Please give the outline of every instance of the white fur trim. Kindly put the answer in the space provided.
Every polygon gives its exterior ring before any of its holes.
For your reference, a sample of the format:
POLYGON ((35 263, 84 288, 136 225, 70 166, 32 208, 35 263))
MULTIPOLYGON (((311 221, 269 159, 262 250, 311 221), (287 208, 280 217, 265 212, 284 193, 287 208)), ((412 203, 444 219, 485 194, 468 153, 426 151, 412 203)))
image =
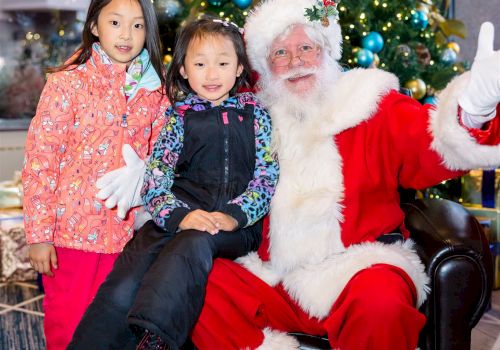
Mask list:
POLYGON ((330 56, 337 60, 341 59, 341 46, 342 40, 340 27, 338 23, 332 19, 328 27, 322 26, 320 22, 310 22, 305 16, 305 8, 311 8, 316 4, 316 0, 264 0, 260 5, 256 7, 248 17, 245 26, 245 39, 247 43, 247 50, 249 57, 254 69, 261 74, 267 70, 267 59, 272 42, 279 36, 284 33, 286 29, 293 25, 302 24, 313 28, 322 34, 326 44, 326 48, 329 52, 330 56))
POLYGON ((394 74, 378 69, 370 69, 356 68, 342 74, 341 77, 336 84, 332 84, 331 92, 326 95, 332 97, 330 103, 325 103, 325 107, 329 109, 329 118, 324 121, 325 127, 325 131, 333 135, 337 134, 362 122, 369 119, 378 111, 380 100, 392 90, 399 90, 399 80, 394 74))
POLYGON ((286 275, 283 280, 283 285, 292 298, 311 316, 321 319, 328 315, 332 306, 346 285, 356 273, 373 265, 383 263, 398 267, 407 273, 416 287, 418 297, 417 306, 418 308, 425 300, 429 291, 429 279, 419 258, 413 248, 413 243, 410 239, 403 243, 389 245, 377 242, 350 246, 344 253, 330 257, 320 264, 304 266, 286 275))
POLYGON ((431 112, 430 126, 429 127, 434 139, 432 144, 432 148, 441 155, 447 168, 454 170, 465 170, 482 167, 487 168, 499 167, 500 163, 500 145, 491 146, 478 144, 465 128, 459 124, 458 115, 458 97, 465 89, 470 77, 470 73, 466 73, 454 79, 441 93, 438 97, 438 104, 436 110, 431 112))
POLYGON ((263 330, 264 336, 264 340, 262 344, 256 350, 286 350, 299 349, 300 345, 296 338, 292 336, 282 332, 274 330, 270 328, 266 328, 263 330))
POLYGON ((274 286, 280 282, 281 276, 270 268, 269 263, 266 263, 261 260, 257 252, 252 252, 244 256, 239 258, 235 260, 238 264, 240 264, 255 275, 271 286, 274 286))
POLYGON ((342 169, 342 159, 334 142, 334 135, 367 120, 377 112, 380 99, 391 90, 398 88, 398 80, 394 75, 380 70, 355 69, 344 74, 333 86, 331 92, 326 96, 332 96, 332 102, 313 110, 305 119, 290 118, 285 104, 277 104, 270 106, 270 113, 273 119, 274 137, 278 140, 276 149, 280 162, 280 178, 271 205, 270 258, 273 270, 283 273, 305 264, 318 263, 330 256, 346 250, 340 238, 340 223, 343 219, 341 203, 344 188, 342 169))

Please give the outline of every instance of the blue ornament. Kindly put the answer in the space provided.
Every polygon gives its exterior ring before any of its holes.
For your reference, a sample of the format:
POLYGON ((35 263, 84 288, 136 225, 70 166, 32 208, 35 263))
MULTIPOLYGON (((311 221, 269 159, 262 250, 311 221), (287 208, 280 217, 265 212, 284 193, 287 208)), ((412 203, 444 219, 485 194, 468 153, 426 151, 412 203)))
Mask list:
POLYGON ((363 67, 369 67, 372 63, 374 59, 374 55, 373 52, 367 49, 360 49, 356 54, 356 58, 358 65, 362 66, 363 67))
POLYGON ((450 65, 456 62, 457 58, 457 54, 456 53, 453 49, 448 48, 444 50, 443 51, 440 58, 442 63, 449 65, 450 65))
POLYGON ((374 53, 377 53, 381 51, 384 45, 384 40, 381 34, 377 32, 369 32, 362 40, 362 47, 371 51, 374 53))
POLYGON ((234 4, 235 5, 242 10, 247 8, 252 4, 252 0, 232 0, 234 4))
POLYGON ((423 101, 422 100, 423 104, 430 104, 435 106, 436 104, 437 106, 437 98, 434 96, 429 96, 425 97, 423 101))
POLYGON ((428 26, 429 20, 427 13, 423 11, 417 10, 412 14, 411 21, 412 25, 416 28, 423 30, 428 26))

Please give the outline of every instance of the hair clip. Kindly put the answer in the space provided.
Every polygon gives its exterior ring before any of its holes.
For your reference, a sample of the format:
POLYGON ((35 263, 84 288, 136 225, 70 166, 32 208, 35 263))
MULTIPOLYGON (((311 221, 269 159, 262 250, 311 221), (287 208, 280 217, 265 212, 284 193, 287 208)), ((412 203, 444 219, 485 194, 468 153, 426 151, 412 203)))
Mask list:
POLYGON ((333 17, 338 20, 339 13, 337 9, 337 6, 340 0, 333 1, 331 0, 317 0, 317 3, 310 8, 305 8, 305 17, 307 17, 309 21, 313 22, 316 21, 320 21, 323 26, 327 27, 330 23, 328 17, 333 17))
POLYGON ((233 22, 231 22, 226 20, 216 19, 211 20, 216 23, 219 23, 226 27, 227 27, 230 25, 234 26, 238 31, 242 36, 244 32, 243 28, 241 28, 236 24, 233 22))

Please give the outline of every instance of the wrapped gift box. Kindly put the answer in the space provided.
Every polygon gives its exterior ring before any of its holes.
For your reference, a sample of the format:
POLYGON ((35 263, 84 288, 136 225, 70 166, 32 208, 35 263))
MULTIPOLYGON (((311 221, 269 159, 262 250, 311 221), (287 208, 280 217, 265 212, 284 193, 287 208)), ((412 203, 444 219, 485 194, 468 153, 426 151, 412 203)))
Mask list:
POLYGON ((30 265, 28 257, 28 246, 26 242, 23 224, 22 210, 0 210, 0 282, 22 281, 35 280, 37 275, 30 265))

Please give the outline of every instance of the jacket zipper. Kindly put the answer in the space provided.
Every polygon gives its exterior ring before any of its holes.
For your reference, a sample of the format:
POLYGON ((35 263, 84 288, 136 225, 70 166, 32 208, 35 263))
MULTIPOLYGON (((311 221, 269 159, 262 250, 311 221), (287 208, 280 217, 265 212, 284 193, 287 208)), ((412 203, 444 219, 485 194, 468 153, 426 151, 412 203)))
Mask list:
POLYGON ((228 113, 227 111, 223 111, 221 117, 222 115, 223 133, 224 158, 224 176, 223 178, 224 190, 223 194, 226 195, 228 190, 229 174, 229 141, 228 128, 229 122, 228 117, 228 113))

